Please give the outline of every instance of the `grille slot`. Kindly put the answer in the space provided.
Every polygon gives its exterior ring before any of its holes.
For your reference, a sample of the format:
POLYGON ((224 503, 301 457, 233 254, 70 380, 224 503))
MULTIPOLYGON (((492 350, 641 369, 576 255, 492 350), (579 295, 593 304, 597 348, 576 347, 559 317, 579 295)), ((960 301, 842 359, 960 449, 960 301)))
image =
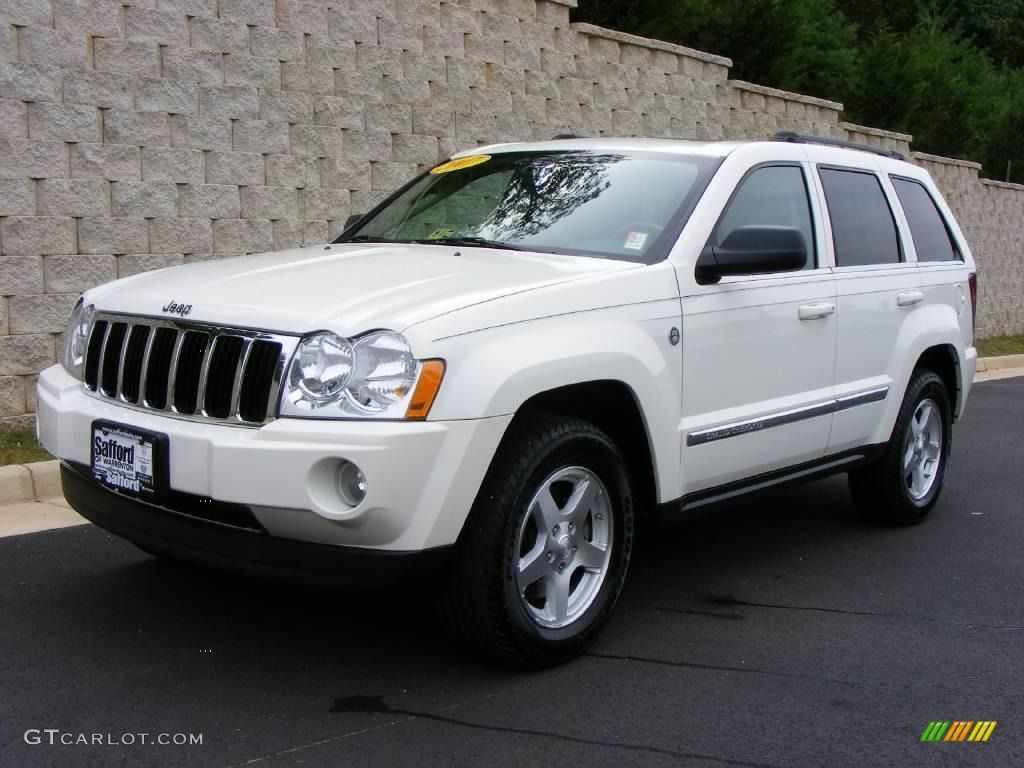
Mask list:
POLYGON ((127 324, 123 322, 116 322, 111 325, 101 356, 101 364, 100 389, 104 395, 114 397, 118 394, 119 376, 122 355, 127 328, 127 324))
POLYGON ((124 356, 124 363, 121 378, 121 396, 126 402, 137 403, 139 398, 142 373, 142 367, 147 343, 151 330, 147 325, 134 325, 129 334, 124 356))
POLYGON ((173 403, 176 411, 183 414, 194 414, 196 410, 202 365, 209 343, 209 334, 188 330, 184 335, 179 350, 174 378, 174 388, 173 403))
POLYGON ((105 314, 94 319, 88 344, 83 375, 85 388, 103 397, 149 411, 172 412, 176 417, 241 425, 261 425, 273 416, 285 364, 299 338, 243 329, 230 329, 183 321, 105 314))
POLYGON ((94 391, 99 387, 99 364, 103 346, 109 324, 105 321, 98 321, 94 323, 88 346, 85 364, 84 379, 86 387, 94 391))
POLYGON ((171 362, 178 334, 177 329, 163 327, 157 328, 151 345, 148 363, 146 371, 146 383, 144 392, 145 404, 151 408, 162 410, 167 407, 167 396, 171 362))
POLYGON ((240 361, 243 348, 243 338, 236 336, 219 336, 216 340, 211 353, 205 386, 204 410, 207 415, 216 418, 226 418, 230 412, 236 371, 240 361))
POLYGON ((242 378, 238 410, 241 418, 246 421, 262 422, 266 418, 274 375, 279 365, 282 347, 280 343, 260 340, 253 342, 242 378))

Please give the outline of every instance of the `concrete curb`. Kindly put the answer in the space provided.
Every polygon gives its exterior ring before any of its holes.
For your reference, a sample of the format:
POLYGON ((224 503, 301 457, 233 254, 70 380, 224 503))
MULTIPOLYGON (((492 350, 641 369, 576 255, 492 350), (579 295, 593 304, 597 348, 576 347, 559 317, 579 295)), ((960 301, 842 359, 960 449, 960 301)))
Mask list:
POLYGON ((977 372, 983 372, 1013 368, 1019 368, 1024 367, 1024 354, 1012 355, 986 357, 978 358, 977 363, 977 372))
POLYGON ((0 505, 11 504, 61 496, 62 493, 58 459, 21 465, 0 466, 0 505))

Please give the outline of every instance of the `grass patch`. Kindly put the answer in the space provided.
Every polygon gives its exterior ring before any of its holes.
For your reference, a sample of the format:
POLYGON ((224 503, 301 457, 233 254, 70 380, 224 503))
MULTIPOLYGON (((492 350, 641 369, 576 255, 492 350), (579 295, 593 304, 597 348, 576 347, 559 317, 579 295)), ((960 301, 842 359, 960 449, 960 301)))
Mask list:
POLYGON ((0 432, 0 466, 15 464, 22 464, 53 459, 51 455, 41 447, 35 438, 34 431, 29 429, 20 429, 6 432, 0 432))
POLYGON ((1007 355, 1024 354, 1024 334, 998 336, 976 340, 975 344, 980 357, 1002 356, 1007 355))

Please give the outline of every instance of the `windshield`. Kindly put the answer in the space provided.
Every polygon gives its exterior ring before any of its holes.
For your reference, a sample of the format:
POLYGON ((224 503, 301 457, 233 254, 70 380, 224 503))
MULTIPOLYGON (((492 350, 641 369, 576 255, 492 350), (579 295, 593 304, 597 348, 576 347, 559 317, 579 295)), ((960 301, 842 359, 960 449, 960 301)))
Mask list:
POLYGON ((497 247, 631 260, 648 263, 664 259, 721 159, 646 152, 562 152, 523 152, 463 157, 436 167, 394 195, 335 242, 412 242, 497 247))

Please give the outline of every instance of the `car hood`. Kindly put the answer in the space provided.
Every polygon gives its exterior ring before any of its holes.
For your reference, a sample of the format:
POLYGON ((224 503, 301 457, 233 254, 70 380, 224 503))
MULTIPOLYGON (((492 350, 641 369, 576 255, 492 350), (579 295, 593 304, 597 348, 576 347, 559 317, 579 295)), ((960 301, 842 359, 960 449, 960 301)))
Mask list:
POLYGON ((418 322, 510 295, 610 271, 637 268, 635 263, 602 259, 482 248, 408 244, 340 244, 305 248, 196 263, 129 277, 90 291, 86 299, 102 310, 153 316, 174 316, 163 308, 172 304, 191 305, 187 320, 292 333, 328 329, 347 336, 374 329, 403 330, 418 322))

